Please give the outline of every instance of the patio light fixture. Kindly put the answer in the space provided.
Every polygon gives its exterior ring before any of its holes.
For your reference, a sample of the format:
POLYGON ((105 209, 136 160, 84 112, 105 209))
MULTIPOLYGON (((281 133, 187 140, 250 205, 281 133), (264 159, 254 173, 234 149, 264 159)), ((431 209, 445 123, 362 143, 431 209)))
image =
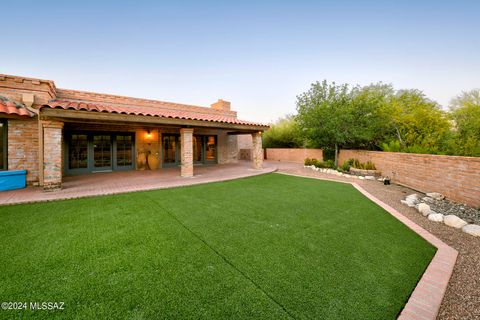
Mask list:
POLYGON ((146 140, 150 141, 151 139, 152 141, 152 134, 150 130, 147 130, 147 132, 145 136, 146 140))

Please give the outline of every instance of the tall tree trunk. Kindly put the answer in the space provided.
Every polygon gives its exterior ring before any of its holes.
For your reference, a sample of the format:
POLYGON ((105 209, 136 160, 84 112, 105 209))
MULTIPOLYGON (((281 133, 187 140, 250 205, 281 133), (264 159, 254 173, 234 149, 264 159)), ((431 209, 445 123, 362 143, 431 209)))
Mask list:
POLYGON ((395 125, 395 127, 397 135, 398 138, 401 146, 404 147, 405 147, 405 145, 400 133, 398 126, 395 125))
POLYGON ((338 167, 338 144, 335 144, 335 167, 338 167))

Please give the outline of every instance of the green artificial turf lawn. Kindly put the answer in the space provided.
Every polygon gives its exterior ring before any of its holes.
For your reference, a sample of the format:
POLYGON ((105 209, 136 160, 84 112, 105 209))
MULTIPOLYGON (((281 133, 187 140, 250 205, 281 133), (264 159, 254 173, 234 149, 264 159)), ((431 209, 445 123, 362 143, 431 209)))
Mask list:
POLYGON ((284 318, 351 319, 395 319, 435 253, 435 249, 389 214, 347 184, 274 174, 268 174, 239 180, 163 190, 44 203, 0 207, 0 300, 26 302, 65 302, 65 309, 61 311, 0 311, 0 318, 154 319, 159 318, 199 318, 210 319, 231 318, 280 319, 284 318))

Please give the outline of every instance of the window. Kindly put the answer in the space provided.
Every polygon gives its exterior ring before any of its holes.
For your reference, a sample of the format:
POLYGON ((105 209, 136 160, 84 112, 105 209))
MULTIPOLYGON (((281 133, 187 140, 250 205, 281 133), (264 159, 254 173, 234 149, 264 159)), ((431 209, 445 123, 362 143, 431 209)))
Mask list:
POLYGON ((7 121, 5 120, 0 120, 0 170, 6 170, 8 161, 7 160, 7 121))

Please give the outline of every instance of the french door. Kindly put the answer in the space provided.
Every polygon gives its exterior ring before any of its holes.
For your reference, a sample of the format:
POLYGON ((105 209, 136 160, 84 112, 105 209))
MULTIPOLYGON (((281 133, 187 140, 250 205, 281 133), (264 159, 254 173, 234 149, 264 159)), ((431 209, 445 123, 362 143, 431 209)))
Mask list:
POLYGON ((162 152, 163 162, 162 160, 163 167, 175 166, 180 164, 180 140, 178 135, 162 135, 162 152))
POLYGON ((92 145, 93 153, 93 172, 106 171, 112 171, 112 136, 108 134, 101 134, 99 135, 93 135, 93 141, 92 145))
MULTIPOLYGON (((194 164, 215 163, 217 162, 217 140, 216 136, 193 135, 193 160, 194 164)), ((181 164, 180 146, 181 140, 181 136, 179 135, 167 134, 162 136, 162 166, 165 167, 177 166, 181 164)))
POLYGON ((68 174, 79 174, 93 172, 103 172, 117 170, 134 169, 134 135, 130 133, 66 133, 65 158, 65 172, 68 174))

